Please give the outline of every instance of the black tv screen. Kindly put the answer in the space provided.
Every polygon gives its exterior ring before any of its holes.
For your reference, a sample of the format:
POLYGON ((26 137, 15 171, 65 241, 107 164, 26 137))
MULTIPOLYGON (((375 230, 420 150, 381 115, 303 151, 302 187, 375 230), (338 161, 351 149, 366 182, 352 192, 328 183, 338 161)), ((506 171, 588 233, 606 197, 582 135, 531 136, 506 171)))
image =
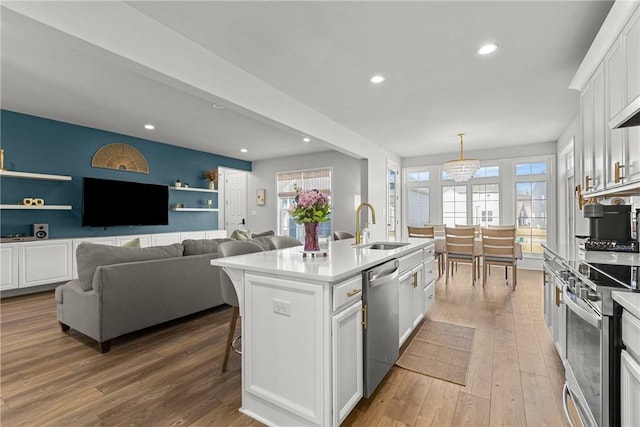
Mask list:
POLYGON ((84 177, 82 188, 82 226, 89 227, 131 226, 154 225, 168 225, 169 188, 165 185, 150 184, 112 180, 84 177))

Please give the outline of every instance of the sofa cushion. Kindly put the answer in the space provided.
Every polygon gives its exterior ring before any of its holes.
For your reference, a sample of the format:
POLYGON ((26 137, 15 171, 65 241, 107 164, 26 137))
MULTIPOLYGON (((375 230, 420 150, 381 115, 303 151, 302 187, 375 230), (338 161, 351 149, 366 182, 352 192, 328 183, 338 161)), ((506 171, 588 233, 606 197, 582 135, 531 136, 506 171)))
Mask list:
POLYGON ((264 251, 268 251, 271 250, 270 243, 270 236, 265 236, 263 237, 258 237, 250 239, 249 241, 253 242, 261 246, 264 251))
POLYGON ((187 256, 204 254, 217 253, 219 244, 227 241, 231 241, 233 239, 225 238, 218 238, 216 239, 188 239, 183 241, 182 243, 184 247, 184 256, 187 256))
POLYGON ((102 266, 130 262, 143 261, 176 257, 182 256, 184 248, 182 244, 178 243, 165 246, 158 246, 143 248, 135 248, 119 247, 89 243, 81 243, 76 250, 76 255, 78 275, 78 281, 81 288, 86 291, 91 290, 94 274, 97 267, 102 266))

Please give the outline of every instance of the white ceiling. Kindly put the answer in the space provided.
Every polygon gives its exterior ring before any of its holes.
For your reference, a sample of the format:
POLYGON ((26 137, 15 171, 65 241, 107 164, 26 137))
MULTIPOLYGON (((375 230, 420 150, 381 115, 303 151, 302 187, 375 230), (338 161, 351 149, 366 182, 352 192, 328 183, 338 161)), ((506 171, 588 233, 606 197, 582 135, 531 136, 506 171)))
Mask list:
MULTIPOLYGON (((150 1, 128 2, 132 13, 141 13, 174 31, 175 37, 188 39, 340 125, 402 157, 457 152, 459 132, 465 132, 465 150, 477 150, 555 141, 578 112, 578 93, 567 88, 613 2, 585 1, 465 1, 371 1, 307 1, 291 2, 253 1, 150 1), (497 42, 499 51, 483 58, 475 52, 485 42, 497 42), (368 81, 375 72, 383 74, 387 80, 377 87, 368 81)), ((338 148, 339 141, 301 143, 302 133, 203 90, 170 84, 129 60, 3 7, 2 12, 1 108, 247 160, 257 160, 338 148), (158 128, 150 133, 141 127, 150 121, 158 128), (227 106, 223 111, 211 108, 212 101, 227 106), (238 152, 242 146, 250 151, 245 154, 238 152)))

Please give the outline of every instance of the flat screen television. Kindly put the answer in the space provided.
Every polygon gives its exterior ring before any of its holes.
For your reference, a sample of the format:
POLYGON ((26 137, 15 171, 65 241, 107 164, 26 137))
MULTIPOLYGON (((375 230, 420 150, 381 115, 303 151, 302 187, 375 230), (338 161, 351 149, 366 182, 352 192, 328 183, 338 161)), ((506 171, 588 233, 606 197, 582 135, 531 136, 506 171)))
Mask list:
POLYGON ((134 226, 152 225, 168 225, 169 186, 165 185, 152 184, 83 177, 82 194, 82 227, 91 227, 134 226))

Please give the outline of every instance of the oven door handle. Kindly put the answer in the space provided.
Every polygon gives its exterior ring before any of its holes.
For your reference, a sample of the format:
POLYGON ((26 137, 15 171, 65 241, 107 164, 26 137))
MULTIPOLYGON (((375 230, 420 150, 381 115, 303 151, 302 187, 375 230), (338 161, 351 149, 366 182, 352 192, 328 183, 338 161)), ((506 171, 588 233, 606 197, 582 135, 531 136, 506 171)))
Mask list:
POLYGON ((570 296, 567 285, 565 285, 563 291, 564 297, 565 295, 564 301, 568 308, 582 319, 592 326, 600 330, 602 321, 600 317, 588 311, 581 307, 572 300, 570 296))

